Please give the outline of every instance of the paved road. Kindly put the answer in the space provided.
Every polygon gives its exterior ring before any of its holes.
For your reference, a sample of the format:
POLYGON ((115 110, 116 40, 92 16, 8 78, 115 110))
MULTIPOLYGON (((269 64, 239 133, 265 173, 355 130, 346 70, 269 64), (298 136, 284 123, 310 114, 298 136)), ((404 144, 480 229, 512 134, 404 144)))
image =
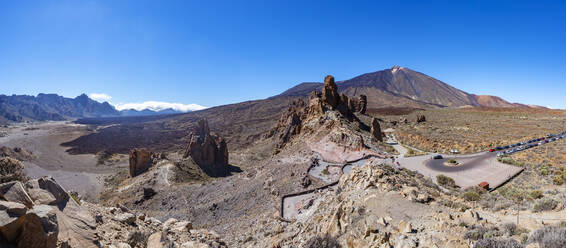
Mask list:
MULTIPOLYGON (((443 155, 444 159, 432 159, 436 154, 431 154, 406 158, 400 156, 397 160, 400 166, 420 173, 435 180, 438 175, 442 174, 451 177, 457 185, 463 188, 477 185, 482 182, 488 182, 491 188, 496 188, 503 184, 523 170, 522 168, 506 164, 501 163, 497 161, 496 153, 482 152, 481 153, 466 155, 443 155), (453 157, 460 165, 455 166, 448 166, 444 163, 453 157)), ((393 146, 401 154, 407 151, 398 148, 399 144, 393 146)), ((390 140, 392 143, 396 140, 390 140)))

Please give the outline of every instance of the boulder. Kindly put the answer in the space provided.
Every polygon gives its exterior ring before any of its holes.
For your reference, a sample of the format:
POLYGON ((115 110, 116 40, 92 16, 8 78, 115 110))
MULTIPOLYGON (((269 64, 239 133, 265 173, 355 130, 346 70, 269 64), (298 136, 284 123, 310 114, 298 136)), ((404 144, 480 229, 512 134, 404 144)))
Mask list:
POLYGON ((36 205, 45 204, 54 206, 59 229, 58 238, 61 242, 65 242, 72 247, 96 247, 95 242, 96 242, 95 229, 96 225, 94 219, 87 210, 82 208, 78 203, 71 199, 69 195, 53 178, 47 177, 31 180, 26 183, 26 187, 31 198, 36 205))
POLYGON ((36 205, 26 213, 25 221, 18 243, 18 247, 26 247, 49 248, 56 247, 57 241, 58 240, 59 226, 55 208, 47 205, 36 205))
POLYGON ((417 118, 416 122, 419 123, 426 122, 426 117, 423 115, 418 115, 417 118))
POLYGON ((196 164, 214 173, 225 171, 229 162, 228 157, 228 150, 226 142, 224 139, 216 135, 210 133, 208 123, 205 119, 201 119, 196 124, 189 136, 189 143, 186 149, 183 157, 186 158, 190 156, 196 164))
POLYGON ((322 101, 329 105, 334 109, 339 105, 340 97, 338 93, 338 89, 333 76, 329 75, 327 75, 324 80, 324 84, 322 90, 322 101))
POLYGON ((24 186, 21 182, 17 181, 11 181, 13 182, 9 182, 1 184, 0 185, 0 195, 2 195, 3 196, 5 200, 9 201, 16 202, 23 204, 28 208, 32 208, 33 204, 33 201, 25 190, 24 186))
POLYGON ((121 213, 123 214, 119 214, 113 217, 114 220, 124 224, 128 224, 131 225, 135 224, 136 218, 136 217, 134 214, 130 213, 121 213))
POLYGON ((153 165, 152 154, 151 152, 144 148, 140 148, 142 149, 133 149, 130 151, 129 158, 129 165, 130 177, 134 177, 146 171, 153 165))
POLYGON ((26 186, 30 197, 34 202, 36 204, 46 204, 48 205, 65 204, 70 198, 69 194, 52 178, 50 177, 43 177, 38 179, 27 181, 26 186))
POLYGON ((20 203, 3 201, 0 201, 0 232, 4 238, 10 243, 14 243, 19 236, 24 225, 25 215, 27 210, 26 206, 20 203))
POLYGON ((166 236, 161 232, 156 232, 152 234, 151 234, 148 239, 147 242, 147 248, 160 248, 169 247, 168 244, 166 236))
POLYGON ((379 122, 376 118, 372 118, 371 125, 371 129, 370 131, 373 137, 374 138, 379 141, 383 141, 383 137, 380 126, 379 122))

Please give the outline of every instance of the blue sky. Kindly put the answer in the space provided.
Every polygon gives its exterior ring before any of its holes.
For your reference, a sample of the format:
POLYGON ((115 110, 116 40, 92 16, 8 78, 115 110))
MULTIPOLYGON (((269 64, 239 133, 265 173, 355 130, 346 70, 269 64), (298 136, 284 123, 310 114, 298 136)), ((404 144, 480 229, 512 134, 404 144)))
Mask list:
POLYGON ((269 97, 304 81, 321 81, 325 75, 332 74, 339 80, 348 79, 357 75, 400 65, 422 72, 470 93, 499 95, 509 101, 565 108, 566 73, 566 2, 557 1, 250 1, 139 1, 5 1, 0 4, 0 94, 20 94, 57 93, 71 98, 83 93, 104 93, 111 96, 111 103, 129 103, 156 101, 212 106, 269 97))

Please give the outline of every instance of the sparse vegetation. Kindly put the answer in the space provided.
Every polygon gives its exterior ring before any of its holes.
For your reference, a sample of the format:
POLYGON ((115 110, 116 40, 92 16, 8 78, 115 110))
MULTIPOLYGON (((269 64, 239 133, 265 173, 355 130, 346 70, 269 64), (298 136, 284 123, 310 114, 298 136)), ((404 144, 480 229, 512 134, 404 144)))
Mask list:
POLYGON ((566 247, 566 228, 562 227, 558 227, 550 226, 552 227, 547 227, 534 231, 532 235, 528 239, 527 243, 538 243, 541 247, 546 248, 559 248, 566 247))
POLYGON ((541 199, 536 202, 533 207, 533 212, 537 212, 548 211, 555 209, 558 205, 558 203, 556 200, 550 199, 541 199))
POLYGON ((481 196, 480 194, 474 191, 468 191, 463 194, 463 198, 467 201, 473 201, 475 202, 480 200, 481 196))
POLYGON ((532 199, 539 199, 543 197, 544 197, 543 192, 539 190, 534 190, 529 193, 529 194, 532 199))
POLYGON ((447 187, 448 187, 452 188, 456 186, 455 183, 454 179, 451 178, 442 174, 438 175, 436 179, 437 179, 437 183, 442 186, 447 187))
POLYGON ((306 242, 304 247, 307 248, 341 248, 341 246, 335 238, 327 234, 326 235, 313 237, 306 242))
POLYGON ((521 244, 517 241, 514 239, 506 239, 486 238, 488 239, 483 239, 477 242, 474 246, 474 248, 522 248, 521 244))

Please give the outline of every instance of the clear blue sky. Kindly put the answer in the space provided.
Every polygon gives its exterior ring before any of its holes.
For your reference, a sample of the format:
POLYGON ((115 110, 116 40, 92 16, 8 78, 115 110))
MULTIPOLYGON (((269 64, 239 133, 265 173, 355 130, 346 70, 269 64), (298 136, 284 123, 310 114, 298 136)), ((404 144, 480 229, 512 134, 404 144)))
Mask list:
POLYGON ((0 8, 0 94, 19 94, 56 93, 71 97, 84 93, 107 93, 114 103, 140 102, 149 100, 198 104, 211 106, 269 97, 303 81, 321 81, 326 74, 333 74, 339 81, 364 73, 380 70, 398 64, 427 74, 470 93, 498 95, 510 101, 566 108, 564 97, 566 90, 566 1, 342 1, 137 1, 3 1, 0 8))

